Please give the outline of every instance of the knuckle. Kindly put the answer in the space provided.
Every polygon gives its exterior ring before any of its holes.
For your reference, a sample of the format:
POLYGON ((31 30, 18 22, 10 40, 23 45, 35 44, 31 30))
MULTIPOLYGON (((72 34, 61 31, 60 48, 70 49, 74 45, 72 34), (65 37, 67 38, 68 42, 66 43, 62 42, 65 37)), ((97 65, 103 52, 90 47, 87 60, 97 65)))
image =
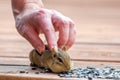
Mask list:
POLYGON ((24 36, 24 35, 26 31, 25 26, 25 22, 24 24, 25 20, 26 19, 17 17, 15 21, 15 25, 17 30, 20 35, 24 36))
POLYGON ((76 27, 72 28, 72 34, 75 35, 76 35, 76 28, 74 28, 76 27))
POLYGON ((45 28, 44 31, 46 32, 50 32, 50 28, 45 28))
POLYGON ((43 9, 42 9, 38 11, 38 14, 43 15, 45 15, 47 12, 43 9))
POLYGON ((70 25, 73 26, 75 25, 74 21, 72 20, 68 17, 66 17, 69 22, 70 25))
POLYGON ((24 36, 26 31, 23 25, 22 27, 18 27, 17 29, 20 34, 20 35, 24 36))
POLYGON ((75 35, 76 33, 76 28, 74 26, 70 26, 71 32, 72 30, 75 35))
POLYGON ((48 17, 48 14, 46 10, 42 9, 38 11, 35 13, 34 19, 37 21, 38 21, 47 17, 48 17))
POLYGON ((64 26, 68 25, 70 23, 66 20, 62 20, 60 24, 64 26))
POLYGON ((74 28, 75 24, 73 21, 71 21, 69 22, 70 26, 73 26, 74 28))
POLYGON ((75 23, 70 21, 69 24, 70 29, 72 30, 74 35, 76 34, 76 30, 75 23))
POLYGON ((26 32, 25 25, 22 23, 17 23, 16 26, 16 28, 20 35, 24 36, 25 32, 26 32))
POLYGON ((46 15, 48 13, 43 9, 40 10, 36 12, 36 16, 42 17, 46 15))
POLYGON ((41 13, 45 14, 46 12, 46 10, 45 9, 41 9, 40 11, 39 9, 39 13, 41 13))
POLYGON ((49 28, 45 28, 44 31, 45 32, 49 32, 47 33, 52 32, 54 31, 54 29, 47 27, 49 28))
POLYGON ((76 30, 74 28, 74 33, 76 36, 76 30))

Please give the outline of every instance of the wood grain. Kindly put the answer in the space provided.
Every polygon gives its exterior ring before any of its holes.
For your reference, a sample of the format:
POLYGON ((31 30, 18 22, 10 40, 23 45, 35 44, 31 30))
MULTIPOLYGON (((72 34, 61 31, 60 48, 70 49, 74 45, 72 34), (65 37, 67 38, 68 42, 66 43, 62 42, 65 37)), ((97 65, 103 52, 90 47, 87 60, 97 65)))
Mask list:
MULTIPOLYGON (((72 78, 58 78, 60 77, 56 75, 58 74, 44 73, 46 74, 42 73, 38 74, 33 74, 37 71, 41 71, 39 69, 32 71, 30 66, 24 66, 16 65, 18 66, 14 65, 11 66, 7 65, 8 66, 3 65, 1 66, 0 64, 0 79, 3 80, 9 80, 7 79, 13 80, 17 80, 15 79, 20 80, 86 80, 88 79, 84 79, 80 78, 82 79, 72 78), (27 74, 23 73, 21 74, 18 72, 22 70, 30 72, 27 74)), ((118 68, 120 68, 119 64, 113 63, 112 65, 109 63, 103 63, 89 62, 91 63, 86 62, 75 61, 74 60, 75 68, 80 67, 93 66, 99 68, 97 67, 101 68, 106 66, 107 65, 112 66, 118 68), (114 65, 116 66, 113 66, 114 65)), ((107 79, 103 79, 101 80, 105 80, 107 79)), ((97 80, 96 78, 95 80, 97 80)))
MULTIPOLYGON (((10 65, 5 66, 7 65, 0 65, 0 79, 3 80, 9 80, 7 79, 13 80, 17 80, 15 79, 20 80, 86 80, 88 79, 80 78, 82 79, 74 78, 60 78, 57 74, 49 73, 44 73, 36 74, 34 73, 40 71, 40 69, 35 70, 31 70, 31 67, 30 66, 16 65, 8 66, 10 65), (23 73, 19 73, 19 71, 23 70, 21 71, 25 70, 23 71, 28 71, 29 73, 27 74, 23 73)), ((117 63, 109 64, 111 63, 102 63, 98 62, 100 63, 93 62, 87 63, 89 62, 80 61, 82 62, 78 61, 72 61, 74 62, 74 66, 76 66, 73 68, 77 68, 80 67, 78 68, 82 67, 93 66, 98 68, 102 68, 106 66, 107 64, 107 66, 111 66, 116 68, 120 68, 120 65, 117 63), (113 66, 114 65, 116 66, 113 66)), ((94 80, 98 80, 100 79, 96 79, 94 80)), ((107 79, 103 79, 101 80, 105 80, 107 79)))
MULTIPOLYGON (((60 1, 55 0, 49 1, 51 0, 43 0, 45 7, 51 9, 55 9, 74 20, 77 30, 77 34, 76 41, 74 45, 68 52, 70 55, 74 63, 74 68, 80 67, 93 66, 98 68, 99 67, 110 66, 118 68, 120 68, 120 4, 120 0, 64 0, 66 1, 58 0, 60 1)), ((30 63, 28 58, 29 54, 29 52, 33 49, 31 45, 24 38, 19 35, 15 27, 15 23, 13 18, 10 0, 0 0, 0 80, 71 80, 69 79, 64 78, 60 78, 55 74, 46 74, 34 75, 33 73, 27 74, 20 74, 16 71, 23 69, 29 70, 30 72, 30 67, 29 65, 30 63)), ((45 36, 42 36, 42 39, 46 42, 43 38, 45 36)), ((80 80, 84 80, 86 79, 82 79, 80 80)))

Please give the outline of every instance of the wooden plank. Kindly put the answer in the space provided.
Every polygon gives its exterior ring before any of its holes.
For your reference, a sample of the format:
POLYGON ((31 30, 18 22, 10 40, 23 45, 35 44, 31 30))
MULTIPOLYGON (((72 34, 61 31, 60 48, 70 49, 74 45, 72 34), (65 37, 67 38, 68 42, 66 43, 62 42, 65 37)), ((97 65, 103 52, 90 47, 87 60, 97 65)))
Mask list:
POLYGON ((30 65, 30 62, 28 58, 16 58, 4 57, 0 57, 0 65, 30 65))
MULTIPOLYGON (((58 76, 56 75, 58 74, 49 73, 45 73, 35 74, 33 73, 37 72, 41 70, 39 69, 32 71, 30 66, 14 65, 10 66, 12 65, 0 65, 0 80, 9 80, 7 79, 12 80, 19 80, 17 79, 22 80, 88 80, 86 79, 71 78, 61 78, 58 76), (28 71, 29 73, 27 74, 23 73, 19 73, 19 71, 23 70, 21 71, 25 70, 23 71, 28 71)), ((117 68, 119 68, 120 70, 120 65, 119 65, 120 63, 107 63, 93 62, 76 61, 73 61, 75 67, 73 68, 85 67, 89 66, 93 66, 97 68, 101 68, 107 66, 111 66, 117 68)), ((100 79, 96 79, 94 80, 98 80, 100 79)), ((104 80, 106 79, 101 79, 104 80)))
MULTIPOLYGON (((33 75, 27 76, 29 75, 21 75, 23 76, 19 75, 15 74, 17 75, 9 75, 1 74, 0 77, 1 80, 89 80, 84 78, 79 79, 75 78, 61 78, 57 77, 54 75, 44 75, 46 74, 42 75, 41 74, 38 76, 33 75)), ((101 79, 104 80, 116 80, 114 79, 101 79)), ((100 79, 91 79, 94 80, 102 80, 100 79)))
MULTIPOLYGON (((0 66, 4 66, 4 65, 8 66, 12 65, 10 66, 22 66, 22 65, 26 66, 30 65, 30 62, 28 58, 18 58, 4 57, 0 57, 0 66)), ((93 61, 83 61, 85 60, 81 61, 72 60, 72 61, 75 65, 74 64, 75 69, 77 67, 80 67, 91 66, 89 65, 97 67, 102 66, 102 67, 107 66, 113 66, 114 67, 115 66, 120 68, 120 63, 116 62, 105 62, 97 61, 99 62, 93 61), (78 65, 76 66, 76 64, 80 64, 78 65)))
MULTIPOLYGON (((113 0, 115 1, 109 0, 111 1, 105 0, 94 0, 90 1, 86 0, 83 0, 67 1, 68 0, 64 1, 66 2, 53 0, 52 2, 49 1, 45 1, 45 6, 51 8, 53 8, 62 12, 63 12, 63 14, 70 16, 76 22, 77 32, 77 37, 75 46, 72 47, 69 52, 71 57, 74 59, 79 60, 87 60, 106 61, 115 61, 119 62, 120 53, 119 49, 120 49, 119 45, 120 43, 120 26, 119 28, 120 22, 120 5, 118 5, 120 2, 119 0, 113 0), (62 6, 60 5, 63 4, 62 6), (113 45, 110 44, 115 44, 113 45), (97 42, 97 46, 96 44, 97 42)), ((32 48, 30 44, 21 37, 17 32, 14 26, 14 21, 11 10, 11 7, 5 7, 7 6, 12 6, 10 5, 10 0, 5 0, 7 1, 1 1, 0 5, 5 6, 0 8, 2 9, 0 17, 1 24, 0 33, 0 56, 5 57, 28 57, 29 52, 32 48)))
MULTIPOLYGON (((67 0, 63 2, 64 1, 58 1, 54 0, 52 1, 44 0, 45 6, 45 7, 55 9, 61 12, 67 16, 72 18, 75 21, 77 30, 77 37, 75 45, 69 50, 70 55, 74 61, 75 65, 75 67, 85 67, 91 65, 96 67, 111 66, 120 68, 120 26, 119 28, 120 22, 120 0, 90 0, 92 1, 86 0, 73 0, 69 1, 67 0)), ((10 73, 20 69, 29 69, 28 65, 30 64, 28 57, 29 52, 32 48, 30 44, 21 37, 17 32, 14 25, 14 21, 11 8, 10 1, 11 0, 0 0, 0 5, 3 7, 0 7, 0 23, 1 26, 0 31, 0 69, 2 72, 6 70, 6 72, 2 73, 0 73, 0 80, 49 80, 53 79, 56 80, 60 79, 59 77, 54 74, 42 74, 35 76, 37 75, 32 74, 28 75, 22 74, 17 74, 13 73, 13 74, 10 73)), ((62 78, 62 79, 66 80, 63 78, 62 78)))
MULTIPOLYGON (((116 44, 109 44, 93 43, 76 43, 68 52, 70 55, 72 59, 81 60, 89 60, 108 61, 113 62, 111 61, 116 62, 114 61, 119 62, 120 62, 120 46, 116 44)), ((10 42, 11 43, 5 41, 5 43, 2 43, 0 42, 1 43, 0 48, 0 54, 1 52, 0 56, 3 57, 21 57, 28 58, 29 54, 29 53, 32 49, 32 47, 30 46, 31 45, 25 42, 12 42, 14 41, 10 42), (14 44, 16 45, 13 45, 14 44)))
MULTIPOLYGON (((21 80, 39 80, 37 79, 42 80, 57 80, 55 79, 60 80, 73 80, 73 78, 71 79, 64 78, 60 78, 60 77, 56 75, 58 74, 49 73, 45 73, 47 74, 41 73, 37 75, 33 73, 36 72, 40 71, 40 69, 34 70, 35 71, 31 70, 31 67, 29 66, 0 66, 0 79, 5 80, 3 79, 8 79, 9 78, 11 80, 17 79, 18 80, 18 79, 21 80), (19 72, 20 70, 24 70, 29 72, 29 74, 20 74, 19 72), (3 70, 4 69, 6 70, 3 70)), ((76 80, 75 77, 74 79, 76 80)))
MULTIPOLYGON (((115 63, 105 62, 101 62, 87 61, 76 61, 72 60, 73 64, 73 68, 80 68, 78 67, 84 68, 88 66, 92 66, 98 68, 102 68, 108 66, 114 67, 115 68, 120 69, 120 63, 117 63, 113 62, 115 63)), ((10 63, 5 61, 5 63, 1 64, 0 65, 0 72, 4 72, 5 71, 6 73, 6 70, 10 70, 9 71, 9 72, 14 69, 16 72, 18 68, 19 69, 21 70, 22 68, 22 71, 24 66, 25 70, 27 68, 32 68, 29 66, 29 62, 24 61, 26 60, 20 61, 20 62, 18 65, 17 60, 13 60, 15 61, 11 60, 11 62, 15 62, 17 63, 10 63), (24 62, 25 62, 25 63, 24 64, 24 62), (9 69, 7 69, 7 68, 8 68, 9 69)))
POLYGON ((76 44, 76 45, 72 47, 74 48, 70 50, 70 57, 71 55, 72 59, 85 60, 91 60, 96 61, 94 60, 98 61, 96 60, 105 61, 115 61, 120 62, 120 54, 119 50, 120 52, 120 47, 115 45, 93 45, 85 44, 87 45, 81 44, 76 44))

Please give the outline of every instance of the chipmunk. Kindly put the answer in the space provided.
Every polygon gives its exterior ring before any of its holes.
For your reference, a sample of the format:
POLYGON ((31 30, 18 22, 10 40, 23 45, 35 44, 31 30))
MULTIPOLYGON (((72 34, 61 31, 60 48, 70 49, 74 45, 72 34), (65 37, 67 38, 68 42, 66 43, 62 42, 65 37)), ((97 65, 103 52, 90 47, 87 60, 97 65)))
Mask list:
POLYGON ((34 49, 31 51, 29 57, 32 65, 36 65, 38 67, 43 67, 47 69, 50 69, 51 71, 56 73, 65 72, 69 71, 71 68, 71 63, 70 56, 64 51, 60 49, 58 49, 58 53, 54 54, 52 54, 52 53, 47 47, 46 49, 43 53, 42 51, 42 54, 40 54, 34 49))

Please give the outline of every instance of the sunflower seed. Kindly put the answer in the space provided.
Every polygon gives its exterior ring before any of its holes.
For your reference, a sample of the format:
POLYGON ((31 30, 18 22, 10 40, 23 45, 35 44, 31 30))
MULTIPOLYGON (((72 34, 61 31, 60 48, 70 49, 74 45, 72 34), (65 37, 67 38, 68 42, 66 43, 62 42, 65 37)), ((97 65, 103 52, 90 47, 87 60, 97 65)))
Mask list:
POLYGON ((19 71, 19 73, 25 73, 25 71, 19 71))
POLYGON ((58 76, 62 77, 71 78, 89 78, 87 79, 92 80, 94 78, 109 79, 116 79, 120 78, 120 70, 116 69, 112 67, 108 67, 108 66, 101 69, 95 68, 91 66, 86 67, 88 68, 82 68, 74 69, 68 72, 59 74, 58 76))
POLYGON ((38 69, 35 67, 30 68, 33 70, 34 70, 38 69))
POLYGON ((35 72, 35 74, 39 74, 39 72, 35 72))

